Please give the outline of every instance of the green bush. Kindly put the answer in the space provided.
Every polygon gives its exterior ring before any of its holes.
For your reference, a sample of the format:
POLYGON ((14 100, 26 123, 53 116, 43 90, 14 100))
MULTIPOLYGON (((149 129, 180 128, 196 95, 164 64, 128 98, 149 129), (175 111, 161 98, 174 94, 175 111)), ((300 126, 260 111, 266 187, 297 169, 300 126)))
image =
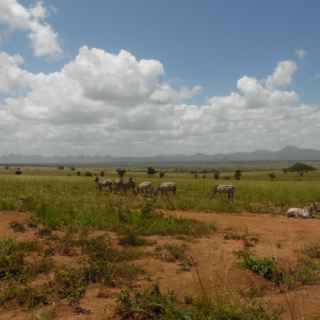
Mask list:
POLYGON ((126 290, 121 291, 118 300, 117 313, 121 320, 174 320, 280 320, 280 310, 266 310, 264 306, 256 300, 236 301, 222 297, 209 298, 205 297, 198 299, 189 298, 187 306, 178 302, 174 293, 164 294, 160 292, 159 286, 156 285, 142 292, 130 292, 126 290))
POLYGON ((238 251, 237 253, 238 257, 241 261, 242 266, 250 270, 266 279, 271 281, 277 284, 283 283, 283 273, 279 271, 275 258, 261 258, 254 256, 247 248, 246 250, 238 251))

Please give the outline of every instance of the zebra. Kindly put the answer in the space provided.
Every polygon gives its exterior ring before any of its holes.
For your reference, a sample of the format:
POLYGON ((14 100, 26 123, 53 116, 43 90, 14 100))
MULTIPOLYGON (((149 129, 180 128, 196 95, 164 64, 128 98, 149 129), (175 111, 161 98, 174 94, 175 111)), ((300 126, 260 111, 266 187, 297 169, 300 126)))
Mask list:
POLYGON ((141 183, 140 183, 137 188, 137 193, 140 194, 146 195, 148 194, 152 195, 154 193, 154 189, 151 181, 145 181, 141 183))
POLYGON ((112 191, 112 187, 113 183, 111 179, 103 179, 100 177, 96 177, 95 180, 95 182, 99 190, 102 191, 104 189, 108 189, 111 193, 112 191))
POLYGON ((120 178, 115 180, 114 184, 113 182, 114 187, 114 191, 121 192, 127 193, 126 192, 131 189, 131 190, 135 193, 136 184, 133 178, 131 177, 125 182, 124 180, 120 178))
POLYGON ((232 185, 224 185, 218 184, 213 187, 212 198, 216 196, 217 193, 223 194, 223 193, 227 194, 228 200, 229 200, 233 201, 234 199, 236 190, 234 186, 232 185))
POLYGON ((128 190, 132 189, 131 190, 134 192, 132 193, 136 193, 136 184, 133 178, 131 177, 130 176, 127 182, 123 182, 122 187, 122 188, 125 194, 128 190))
POLYGON ((306 219, 309 218, 313 218, 313 214, 318 211, 314 204, 312 204, 303 208, 290 208, 287 212, 287 216, 290 218, 302 218, 306 219))
POLYGON ((156 196, 159 192, 161 196, 166 195, 168 195, 170 192, 175 195, 177 187, 175 182, 163 182, 165 183, 161 183, 159 187, 158 187, 156 191, 156 196))

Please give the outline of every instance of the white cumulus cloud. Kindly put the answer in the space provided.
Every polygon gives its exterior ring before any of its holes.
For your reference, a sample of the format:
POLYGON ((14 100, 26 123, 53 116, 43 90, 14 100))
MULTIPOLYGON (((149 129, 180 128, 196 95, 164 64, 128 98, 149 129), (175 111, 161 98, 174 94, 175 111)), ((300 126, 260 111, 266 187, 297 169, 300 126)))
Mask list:
POLYGON ((0 21, 6 25, 12 30, 19 30, 28 32, 28 36, 31 42, 31 45, 35 56, 42 57, 56 57, 63 52, 59 43, 58 35, 50 25, 46 21, 48 14, 47 10, 41 1, 37 2, 33 7, 28 8, 22 5, 16 0, 0 0, 0 21))
POLYGON ((320 133, 320 106, 308 105, 301 102, 298 93, 288 89, 298 65, 291 61, 280 61, 270 75, 261 80, 251 76, 243 76, 238 80, 234 89, 228 96, 211 96, 206 103, 192 104, 189 100, 200 92, 201 86, 175 88, 164 80, 164 67, 160 61, 152 59, 138 59, 128 51, 122 50, 116 55, 100 49, 82 47, 75 58, 56 72, 45 74, 33 74, 23 69, 23 59, 19 56, 11 56, 5 53, 0 53, 0 64, 3 71, 0 76, 0 130, 2 138, 0 141, 1 153, 82 154, 97 154, 134 155, 168 153, 192 153, 197 152, 212 153, 265 148, 278 148, 287 145, 306 145, 310 147, 320 147, 317 137, 320 133))
POLYGON ((277 66, 272 75, 268 77, 267 82, 268 85, 272 87, 284 87, 290 85, 292 81, 294 75, 297 70, 297 65, 294 61, 288 60, 284 60, 286 61, 282 61, 278 62, 277 66))

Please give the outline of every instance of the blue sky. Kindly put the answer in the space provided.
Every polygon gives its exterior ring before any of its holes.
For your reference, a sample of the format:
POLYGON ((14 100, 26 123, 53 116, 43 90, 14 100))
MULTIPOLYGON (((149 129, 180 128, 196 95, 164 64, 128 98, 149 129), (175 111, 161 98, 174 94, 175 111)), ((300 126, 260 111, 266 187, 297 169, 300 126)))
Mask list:
MULTIPOLYGON (((30 140, 34 138, 36 122, 50 129, 50 136, 45 136, 35 144, 33 152, 48 153, 52 151, 79 153, 95 152, 100 154, 101 145, 107 145, 111 153, 125 154, 129 147, 138 154, 159 153, 163 148, 168 152, 215 152, 247 150, 266 148, 277 149, 289 144, 320 148, 315 139, 320 130, 310 119, 320 119, 319 93, 320 73, 319 22, 320 2, 315 0, 305 2, 296 0, 268 1, 208 1, 175 0, 151 1, 144 0, 126 1, 79 0, 75 1, 57 0, 3 0, 0 9, 1 35, 0 50, 3 54, 3 72, 8 74, 0 83, 0 95, 16 98, 6 101, 2 108, 6 122, 21 123, 30 131, 30 140), (58 85, 65 82, 65 87, 80 93, 71 101, 58 85), (86 133, 82 147, 70 147, 72 141, 76 141, 77 132, 86 133), (303 122, 310 130, 298 136, 294 126, 303 122), (126 58, 119 53, 123 48, 137 61, 132 65, 128 64, 126 58), (239 142, 231 140, 242 129, 245 144, 239 147, 239 142), (151 72, 139 78, 146 68, 138 64, 141 59, 146 59, 151 72), (62 99, 55 102, 45 100, 46 95, 62 99), (304 57, 298 58, 295 50, 304 50, 304 57), (132 109, 126 108, 128 96, 132 99, 132 109), (67 139, 63 146, 56 141, 62 136, 67 139), (283 128, 275 135, 277 120, 283 128), (18 59, 11 60, 17 54, 23 58, 23 63, 18 59), (92 148, 92 140, 95 135, 99 138, 92 148), (145 135, 153 131, 154 141, 145 135), (188 142, 188 148, 181 148, 181 142, 188 142), (67 113, 70 124, 58 119, 64 119, 67 113), (92 132, 92 124, 96 120, 96 132, 92 132), (41 84, 50 83, 51 87, 42 88, 41 84), (94 63, 94 59, 101 59, 98 66, 94 63), (94 81, 98 83, 94 89, 91 85, 94 81), (137 92, 126 93, 136 87, 137 92), (127 81, 126 73, 133 76, 127 81), (158 117, 167 121, 162 124, 158 117), (12 80, 12 74, 19 74, 12 80)), ((13 141, 22 143, 19 135, 2 147, 5 152, 11 152, 13 141)))
MULTIPOLYGON (((190 0, 160 1, 137 0, 133 1, 110 0, 106 1, 78 0, 75 6, 74 1, 56 0, 43 1, 47 7, 54 6, 58 11, 47 19, 59 33, 65 52, 63 58, 52 64, 33 58, 22 35, 16 35, 15 40, 11 39, 4 46, 9 52, 24 52, 27 68, 36 71, 52 71, 61 66, 75 56, 79 48, 84 45, 100 48, 116 53, 121 49, 126 49, 138 57, 159 59, 166 67, 166 78, 174 83, 191 85, 200 84, 204 86, 203 96, 228 94, 238 78, 245 74, 262 77, 272 69, 278 60, 293 58, 295 50, 302 48, 308 51, 308 58, 303 61, 293 85, 308 102, 315 103, 320 100, 319 81, 313 80, 320 67, 319 61, 320 49, 319 42, 320 26, 319 21, 320 1, 311 0, 307 3, 298 0, 264 1, 251 0, 241 1, 228 0, 220 1, 205 0, 199 1, 190 0)), ((35 1, 20 1, 27 6, 35 1)))

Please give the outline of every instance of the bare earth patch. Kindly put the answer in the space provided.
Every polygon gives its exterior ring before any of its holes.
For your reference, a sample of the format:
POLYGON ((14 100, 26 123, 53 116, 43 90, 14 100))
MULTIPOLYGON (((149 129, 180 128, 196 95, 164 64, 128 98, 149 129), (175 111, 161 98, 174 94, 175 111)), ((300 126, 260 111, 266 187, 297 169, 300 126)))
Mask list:
MULTIPOLYGON (((298 251, 306 245, 320 242, 320 220, 300 220, 266 214, 212 214, 193 212, 178 212, 166 212, 165 214, 191 219, 206 223, 214 223, 217 227, 217 231, 206 237, 186 239, 179 237, 170 237, 156 236, 148 237, 153 245, 143 246, 144 256, 133 263, 144 268, 151 280, 158 281, 162 290, 174 290, 181 301, 186 297, 200 294, 204 290, 209 294, 223 290, 237 293, 246 289, 255 287, 262 291, 262 298, 274 305, 280 304, 287 308, 282 319, 291 319, 290 312, 298 315, 300 319, 306 315, 320 314, 320 284, 301 287, 288 293, 281 292, 274 284, 241 267, 238 262, 235 252, 244 248, 244 241, 237 239, 225 239, 225 231, 231 229, 244 234, 254 234, 258 240, 250 250, 259 257, 275 257, 281 266, 287 267, 296 260, 298 251), (194 263, 189 271, 182 270, 177 261, 172 262, 161 259, 159 252, 163 252, 168 244, 178 246, 185 245, 187 255, 194 263)), ((99 285, 90 285, 79 304, 85 312, 78 314, 64 301, 57 302, 54 307, 57 319, 115 319, 114 314, 116 298, 119 288, 103 288, 99 285)), ((32 216, 28 214, 15 212, 1 212, 0 217, 0 232, 1 238, 14 238, 19 241, 38 240, 37 230, 30 228, 26 228, 25 232, 16 232, 8 225, 13 221, 26 225, 32 216)), ((38 309, 32 312, 21 308, 17 308, 13 310, 0 309, 0 319, 37 319, 38 309)), ((55 254, 52 258, 58 267, 62 265, 73 267, 77 265, 79 257, 65 256, 55 254)), ((101 236, 108 235, 116 247, 117 235, 99 231, 92 234, 101 236)), ((150 281, 142 280, 135 284, 136 288, 148 286, 150 281)))

